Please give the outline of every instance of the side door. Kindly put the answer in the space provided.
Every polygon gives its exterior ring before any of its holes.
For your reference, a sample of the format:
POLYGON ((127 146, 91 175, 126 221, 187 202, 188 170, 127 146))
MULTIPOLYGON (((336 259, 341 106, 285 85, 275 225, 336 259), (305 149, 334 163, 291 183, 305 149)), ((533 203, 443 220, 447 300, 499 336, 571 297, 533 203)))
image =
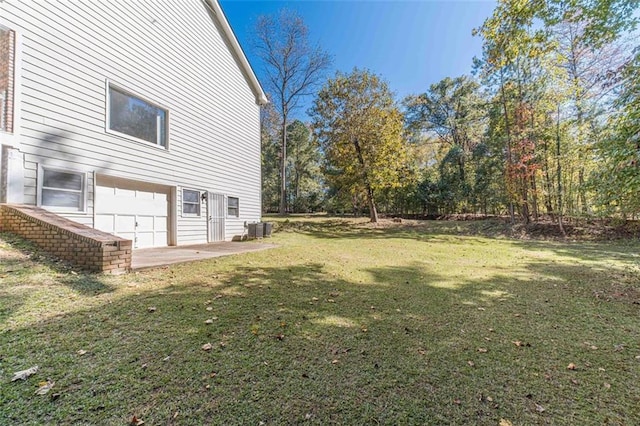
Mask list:
POLYGON ((208 236, 208 242, 225 241, 225 219, 226 215, 225 202, 225 195, 210 192, 207 192, 208 236))

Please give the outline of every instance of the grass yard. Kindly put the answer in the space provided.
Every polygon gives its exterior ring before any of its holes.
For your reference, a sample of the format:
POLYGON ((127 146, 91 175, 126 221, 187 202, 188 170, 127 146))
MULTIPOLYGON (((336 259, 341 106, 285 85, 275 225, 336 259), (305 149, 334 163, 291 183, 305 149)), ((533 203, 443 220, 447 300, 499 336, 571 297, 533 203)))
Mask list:
POLYGON ((478 424, 495 425, 568 424, 640 425, 640 241, 568 242, 528 241, 482 236, 482 225, 475 222, 433 222, 372 228, 361 220, 295 219, 282 223, 272 240, 278 249, 112 277, 76 274, 40 257, 22 243, 5 234, 0 239, 0 424, 128 424, 134 415, 147 425, 166 424, 478 424), (10 382, 14 372, 38 365, 39 371, 24 381, 10 382), (35 395, 40 383, 49 379, 56 384, 46 395, 35 395))

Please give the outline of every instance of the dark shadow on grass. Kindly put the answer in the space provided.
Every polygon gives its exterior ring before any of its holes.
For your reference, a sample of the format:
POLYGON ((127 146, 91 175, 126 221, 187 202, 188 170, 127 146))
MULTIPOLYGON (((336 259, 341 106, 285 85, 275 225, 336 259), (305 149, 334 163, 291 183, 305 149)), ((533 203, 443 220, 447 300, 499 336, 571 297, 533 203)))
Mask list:
MULTIPOLYGON (((579 405, 582 397, 566 376, 566 359, 589 361, 594 369, 580 371, 581 387, 589 380, 607 380, 580 344, 603 330, 611 334, 600 337, 609 345, 635 336, 590 314, 598 306, 588 292, 608 281, 588 265, 553 265, 532 259, 520 267, 536 277, 523 277, 500 272, 481 278, 457 278, 434 272, 428 263, 364 268, 366 279, 356 282, 330 274, 320 262, 287 266, 249 265, 221 274, 215 262, 199 262, 200 278, 185 281, 180 276, 190 265, 180 265, 140 274, 150 279, 171 280, 172 284, 32 325, 0 336, 7 368, 36 364, 43 366, 43 377, 55 377, 56 389, 62 396, 56 401, 33 398, 33 386, 13 385, 3 388, 3 414, 9 423, 27 418, 36 423, 128 423, 133 414, 151 424, 193 423, 254 424, 261 422, 280 424, 316 423, 321 424, 496 424, 504 417, 518 424, 559 423, 567 417, 577 424, 612 422, 632 424, 640 412, 628 393, 640 380, 638 370, 621 363, 626 352, 612 353, 622 375, 608 391, 586 399, 591 405, 579 405), (579 292, 567 292, 583 275, 592 277, 579 292), (584 340, 565 342, 564 333, 570 332, 584 340), (549 409, 543 416, 535 407, 539 402, 549 409), (532 346, 514 346, 514 339, 532 346), (79 348, 88 351, 84 356, 76 355, 79 348)), ((95 290, 91 283, 77 284, 95 290)))

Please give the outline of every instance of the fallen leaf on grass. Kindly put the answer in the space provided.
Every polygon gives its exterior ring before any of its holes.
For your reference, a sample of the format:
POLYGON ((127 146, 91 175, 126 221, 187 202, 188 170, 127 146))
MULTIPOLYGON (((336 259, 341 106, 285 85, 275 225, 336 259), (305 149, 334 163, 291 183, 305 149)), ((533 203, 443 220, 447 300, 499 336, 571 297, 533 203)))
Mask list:
POLYGON ((201 348, 203 349, 201 350, 207 351, 211 350, 213 346, 212 345, 211 343, 208 343, 204 344, 201 348))
POLYGON ((461 404, 461 400, 460 399, 456 399, 452 402, 454 402, 454 404, 459 405, 461 404))
POLYGON ((610 389, 611 388, 611 384, 605 382, 604 385, 604 386, 606 389, 610 389))
POLYGON ((472 361, 471 360, 467 361, 467 362, 470 367, 474 367, 475 365, 476 364, 472 361))
POLYGON ((151 306, 147 308, 147 311, 150 313, 152 313, 156 311, 158 309, 154 306, 151 306))
POLYGON ((205 324, 212 324, 214 322, 213 319, 207 319, 205 322, 205 324))
POLYGON ((335 364, 339 363, 339 360, 338 359, 334 359, 330 362, 333 364, 335 364))
POLYGON ((504 419, 500 419, 499 424, 499 426, 513 426, 512 422, 508 420, 504 419))
POLYGON ((44 395, 48 393, 55 384, 56 383, 49 380, 47 380, 47 381, 39 383, 39 387, 35 392, 36 395, 44 395))
POLYGON ((567 367, 568 370, 576 370, 577 368, 577 367, 574 363, 570 363, 567 367))
POLYGON ((515 346, 520 347, 531 347, 531 344, 529 343, 518 341, 514 341, 512 342, 515 346))
POLYGON ((206 306, 206 311, 212 311, 213 309, 213 307, 209 306, 207 308, 206 306))
POLYGON ((535 404, 536 408, 536 411, 541 413, 545 411, 546 411, 546 409, 540 405, 539 404, 535 404))
POLYGON ((76 352, 76 353, 81 356, 86 354, 88 352, 85 350, 81 349, 76 352))
POLYGON ((130 423, 132 426, 140 426, 144 424, 145 423, 144 420, 138 418, 134 415, 131 420, 130 423))
POLYGON ((219 346, 223 348, 227 346, 226 342, 222 341, 218 344, 221 345, 219 346))
POLYGON ((487 353, 488 351, 488 349, 484 348, 477 348, 477 351, 480 353, 487 353))
POLYGON ((21 380, 25 380, 30 376, 34 374, 38 371, 39 367, 35 366, 28 369, 16 372, 14 372, 14 375, 11 381, 21 380))
POLYGON ((476 308, 480 311, 485 311, 485 308, 481 307, 476 308))

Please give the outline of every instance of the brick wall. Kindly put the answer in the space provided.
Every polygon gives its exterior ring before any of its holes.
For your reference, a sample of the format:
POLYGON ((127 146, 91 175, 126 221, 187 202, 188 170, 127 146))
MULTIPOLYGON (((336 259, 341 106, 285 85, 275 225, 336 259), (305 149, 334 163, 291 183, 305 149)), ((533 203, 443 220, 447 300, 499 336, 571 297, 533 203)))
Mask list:
POLYGON ((127 272, 131 267, 132 241, 121 238, 86 226, 61 217, 38 207, 22 205, 0 205, 0 230, 19 235, 32 242, 41 249, 56 257, 89 271, 115 274, 127 272))
POLYGON ((11 133, 13 132, 13 111, 14 95, 15 39, 15 32, 11 30, 6 30, 0 26, 0 94, 4 94, 4 101, 0 95, 0 100, 3 104, 0 109, 3 114, 0 120, 2 124, 1 130, 11 133))

